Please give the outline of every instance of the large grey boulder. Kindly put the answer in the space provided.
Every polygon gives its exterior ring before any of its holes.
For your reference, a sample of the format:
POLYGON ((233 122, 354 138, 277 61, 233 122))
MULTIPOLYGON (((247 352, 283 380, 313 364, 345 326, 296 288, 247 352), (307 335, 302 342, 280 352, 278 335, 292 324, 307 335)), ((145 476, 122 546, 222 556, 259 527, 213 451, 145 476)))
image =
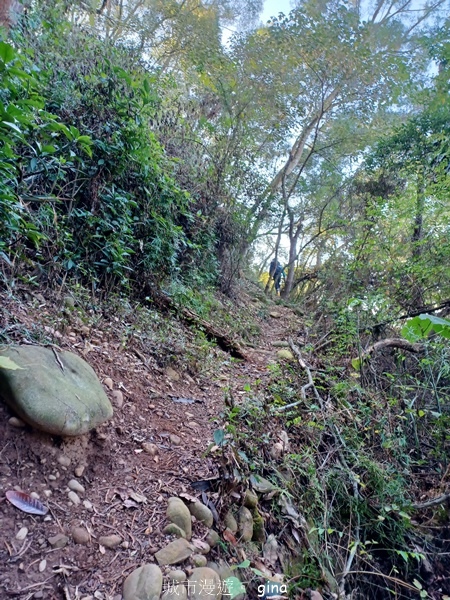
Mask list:
POLYGON ((25 422, 38 429, 51 434, 67 436, 82 435, 112 417, 113 409, 95 373, 89 364, 78 356, 69 352, 58 352, 48 348, 37 346, 12 346, 0 351, 0 356, 8 356, 21 369, 13 370, 0 368, 0 395, 6 402, 25 422))

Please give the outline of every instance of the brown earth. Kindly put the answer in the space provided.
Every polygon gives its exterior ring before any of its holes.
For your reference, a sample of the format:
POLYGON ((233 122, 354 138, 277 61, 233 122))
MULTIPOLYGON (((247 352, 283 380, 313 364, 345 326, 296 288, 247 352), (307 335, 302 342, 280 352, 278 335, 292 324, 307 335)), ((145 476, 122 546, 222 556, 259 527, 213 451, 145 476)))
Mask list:
MULTIPOLYGON (((268 364, 276 359, 276 350, 271 343, 299 332, 299 319, 289 310, 281 306, 269 309, 246 298, 240 299, 239 314, 247 312, 253 323, 258 323, 261 331, 256 347, 246 347, 249 361, 237 361, 211 344, 200 347, 193 342, 194 332, 181 322, 155 314, 153 332, 165 327, 167 332, 153 346, 151 336, 136 319, 136 309, 100 312, 85 305, 71 313, 64 309, 62 301, 49 292, 46 297, 26 291, 21 295, 4 297, 0 309, 0 342, 5 343, 51 343, 81 355, 91 364, 102 382, 110 377, 113 389, 104 386, 116 409, 111 421, 82 437, 66 439, 49 436, 26 427, 20 429, 8 422, 13 413, 0 401, 0 598, 64 600, 89 599, 120 600, 123 579, 142 563, 154 561, 153 554, 169 540, 161 532, 164 525, 167 498, 182 494, 200 495, 192 486, 193 482, 220 476, 218 461, 206 451, 211 445, 214 430, 220 427, 225 393, 237 401, 245 395, 244 387, 258 379, 264 384, 268 364), (13 489, 36 494, 49 509, 47 517, 28 515, 12 506, 3 494, 13 489), (69 501, 67 483, 75 477, 85 489, 78 507, 69 501), (121 544, 112 550, 99 545, 99 537, 112 534, 120 536, 121 544), (72 536, 73 527, 83 527, 90 536, 86 544, 76 544, 72 536), (69 543, 63 548, 53 548, 47 540, 57 534, 66 534, 69 543), (157 445, 157 455, 145 452, 146 442, 157 445), (23 526, 29 530, 24 540, 17 539, 16 535, 23 526), (115 390, 123 394, 123 406, 119 406, 115 390), (279 316, 270 316, 269 310, 276 310, 279 316)), ((194 526, 194 537, 204 538, 207 530, 197 522, 194 526)), ((213 556, 226 555, 220 544, 213 552, 213 556)), ((227 502, 221 499, 216 505, 225 509, 227 502)))

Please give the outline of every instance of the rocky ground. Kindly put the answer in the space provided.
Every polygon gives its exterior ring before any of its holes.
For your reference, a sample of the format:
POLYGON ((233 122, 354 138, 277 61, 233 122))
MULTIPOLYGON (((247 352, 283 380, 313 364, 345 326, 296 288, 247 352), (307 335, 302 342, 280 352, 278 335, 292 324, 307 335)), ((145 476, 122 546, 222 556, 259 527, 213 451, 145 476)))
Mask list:
MULTIPOLYGON (((84 436, 63 439, 41 433, 21 424, 4 404, 0 402, 0 526, 2 540, 0 548, 0 597, 5 598, 63 600, 121 600, 124 580, 141 565, 156 563, 155 554, 176 538, 162 531, 168 522, 166 515, 169 498, 181 497, 187 504, 195 498, 211 503, 217 510, 213 527, 221 540, 208 553, 207 560, 237 563, 246 558, 245 548, 225 535, 223 519, 233 501, 239 509, 241 497, 221 498, 199 482, 221 478, 220 461, 211 449, 214 431, 220 428, 224 397, 239 403, 249 385, 257 379, 264 382, 270 363, 279 360, 277 342, 299 333, 300 320, 287 308, 242 299, 239 311, 248 309, 253 323, 258 322, 261 334, 256 347, 246 347, 247 361, 238 361, 210 344, 191 341, 195 334, 175 318, 154 314, 149 332, 133 307, 128 310, 110 308, 103 313, 76 299, 73 307, 54 293, 36 294, 25 290, 22 294, 4 295, 0 315, 1 343, 50 343, 79 354, 95 369, 114 407, 114 416, 109 422, 84 436), (29 515, 12 506, 3 495, 8 490, 22 490, 40 499, 50 509, 45 517, 29 515), (152 342, 152 335, 159 331, 158 344, 152 342)), ((210 533, 210 528, 194 518, 192 538, 199 548, 210 533)), ((188 558, 181 566, 188 575, 193 567, 203 565, 204 560, 188 558)), ((164 576, 170 568, 163 565, 164 576)))

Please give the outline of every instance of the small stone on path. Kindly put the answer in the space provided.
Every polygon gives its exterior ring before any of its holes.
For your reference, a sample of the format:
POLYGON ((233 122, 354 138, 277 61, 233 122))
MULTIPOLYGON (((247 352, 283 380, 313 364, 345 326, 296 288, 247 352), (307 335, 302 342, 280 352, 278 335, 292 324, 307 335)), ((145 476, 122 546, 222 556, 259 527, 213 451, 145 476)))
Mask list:
POLYGON ((21 428, 25 427, 25 424, 22 420, 18 418, 13 416, 8 421, 8 423, 12 426, 17 428, 21 428))
POLYGON ((200 502, 194 502, 188 505, 189 510, 192 515, 199 521, 206 525, 208 528, 212 527, 214 520, 213 515, 211 511, 207 506, 200 502))
POLYGON ((240 509, 238 514, 239 518, 239 532, 241 537, 244 542, 247 542, 251 540, 253 536, 253 518, 251 513, 248 508, 242 506, 240 509))
POLYGON ((254 508, 257 506, 258 502, 258 496, 253 492, 249 489, 247 489, 245 493, 244 501, 244 505, 248 508, 254 508))
POLYGON ((63 454, 62 454, 58 456, 57 461, 60 465, 65 467, 69 467, 71 463, 71 459, 67 456, 63 454))
POLYGON ((123 397, 123 393, 119 390, 114 390, 112 393, 112 399, 115 406, 120 409, 123 405, 124 401, 123 397))
POLYGON ((28 528, 26 527, 22 527, 18 532, 15 537, 17 540, 22 541, 25 539, 28 533, 28 528))
POLYGON ((169 366, 169 367, 166 368, 165 373, 167 377, 171 380, 175 382, 177 382, 180 380, 180 376, 178 372, 173 369, 173 368, 169 366))
POLYGON ((162 573, 158 566, 151 564, 146 564, 134 570, 125 580, 123 586, 123 600, 158 600, 161 594, 163 578, 162 573))
POLYGON ((157 453, 158 455, 158 448, 156 444, 144 442, 142 445, 142 447, 144 451, 152 456, 155 456, 157 453))
POLYGON ((113 382, 111 378, 110 377, 106 377, 103 382, 106 387, 111 390, 113 389, 113 382))
POLYGON ((111 535, 104 536, 100 536, 98 539, 98 543, 102 546, 112 549, 116 547, 121 544, 122 540, 120 536, 115 534, 111 534, 111 535))
POLYGON ((180 569, 176 569, 178 570, 173 570, 168 573, 167 576, 168 580, 172 582, 176 582, 179 583, 184 582, 187 578, 185 572, 180 569))
POLYGON ((205 539, 205 540, 209 545, 212 548, 216 546, 219 543, 220 539, 219 533, 212 529, 208 532, 208 533, 205 539))
POLYGON ((282 349, 282 350, 277 351, 277 357, 281 359, 289 360, 293 360, 295 358, 294 357, 291 351, 286 349, 282 349))
POLYGON ((234 535, 238 530, 238 524, 236 519, 233 514, 229 511, 228 511, 224 518, 224 523, 227 529, 228 528, 234 535))
POLYGON ((201 567, 199 568, 195 568, 189 578, 190 588, 190 600, 202 600, 206 599, 211 600, 221 600, 222 596, 221 589, 222 589, 220 577, 214 570, 208 567, 201 567))
POLYGON ((208 561, 206 556, 201 554, 194 554, 190 557, 195 567, 205 567, 208 561))
POLYGON ((50 545, 54 548, 62 548, 66 546, 69 540, 69 538, 65 535, 61 533, 60 533, 48 538, 48 541, 50 545))
POLYGON ((188 508, 180 498, 176 497, 169 498, 166 513, 167 518, 170 522, 174 523, 184 531, 188 540, 191 538, 192 530, 192 525, 191 514, 188 508))
POLYGON ((85 493, 85 489, 77 480, 73 479, 68 482, 68 487, 72 490, 78 493, 84 494, 85 493))
POLYGON ((68 497, 71 502, 75 505, 77 506, 81 504, 81 500, 77 493, 73 491, 71 491, 68 493, 68 497))
POLYGON ((73 539, 76 544, 81 544, 85 545, 89 543, 90 539, 90 537, 88 531, 83 527, 73 527, 71 532, 72 534, 73 539))
POLYGON ((171 542, 166 546, 157 552, 155 553, 155 557, 160 565, 165 565, 176 564, 182 562, 191 556, 195 548, 185 539, 181 538, 171 542))
POLYGON ((174 523, 170 523, 163 528, 163 533, 166 535, 174 535, 179 538, 186 538, 186 533, 179 526, 174 523))

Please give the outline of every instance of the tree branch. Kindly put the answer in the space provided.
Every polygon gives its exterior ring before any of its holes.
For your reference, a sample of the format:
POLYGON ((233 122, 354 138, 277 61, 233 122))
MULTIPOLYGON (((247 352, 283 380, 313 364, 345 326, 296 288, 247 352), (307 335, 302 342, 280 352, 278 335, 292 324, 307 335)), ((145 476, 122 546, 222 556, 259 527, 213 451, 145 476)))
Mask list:
POLYGON ((423 503, 413 503, 412 506, 414 509, 419 510, 425 509, 434 506, 441 504, 450 500, 450 493, 448 493, 429 500, 423 503))
POLYGON ((369 357, 373 352, 380 350, 387 347, 392 347, 401 349, 409 352, 416 353, 420 353, 423 349, 423 344, 413 343, 401 338, 388 338, 377 342, 366 349, 358 359, 365 359, 369 357))

